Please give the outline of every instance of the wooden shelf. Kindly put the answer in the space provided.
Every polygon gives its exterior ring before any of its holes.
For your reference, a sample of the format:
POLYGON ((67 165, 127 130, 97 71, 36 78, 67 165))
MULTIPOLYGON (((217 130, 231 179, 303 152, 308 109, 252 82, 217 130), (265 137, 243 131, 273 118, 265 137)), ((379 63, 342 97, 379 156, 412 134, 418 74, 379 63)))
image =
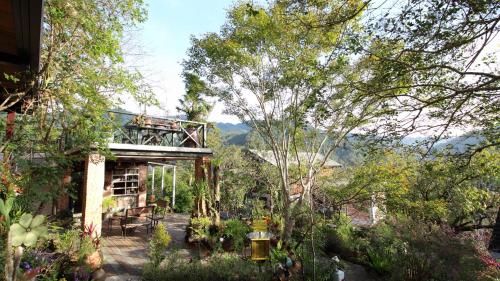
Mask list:
POLYGON ((120 168, 113 170, 112 178, 112 184, 113 196, 133 196, 138 194, 139 180, 139 168, 120 168))

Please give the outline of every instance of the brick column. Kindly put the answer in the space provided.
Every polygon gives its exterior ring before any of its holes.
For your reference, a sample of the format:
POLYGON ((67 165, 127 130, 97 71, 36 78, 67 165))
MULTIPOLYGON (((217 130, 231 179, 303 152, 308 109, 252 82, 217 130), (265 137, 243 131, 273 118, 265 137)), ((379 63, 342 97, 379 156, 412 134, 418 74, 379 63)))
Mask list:
POLYGON ((83 199, 82 222, 82 227, 92 224, 96 227, 97 235, 101 235, 102 219, 102 205, 104 188, 105 168, 105 157, 98 154, 91 154, 86 157, 85 163, 83 199))

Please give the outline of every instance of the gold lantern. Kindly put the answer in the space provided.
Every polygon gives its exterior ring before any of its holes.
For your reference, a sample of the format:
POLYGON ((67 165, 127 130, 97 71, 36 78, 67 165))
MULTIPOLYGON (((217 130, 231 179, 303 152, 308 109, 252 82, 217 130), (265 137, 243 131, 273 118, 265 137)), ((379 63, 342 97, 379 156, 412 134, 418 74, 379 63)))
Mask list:
POLYGON ((251 241, 251 259, 255 261, 264 261, 269 259, 270 243, 270 234, 266 231, 268 230, 267 226, 267 222, 264 220, 254 220, 252 224, 253 231, 248 236, 251 241))
POLYGON ((269 258, 270 243, 270 239, 268 238, 253 238, 255 239, 251 239, 251 259, 255 261, 261 261, 268 260, 269 258))

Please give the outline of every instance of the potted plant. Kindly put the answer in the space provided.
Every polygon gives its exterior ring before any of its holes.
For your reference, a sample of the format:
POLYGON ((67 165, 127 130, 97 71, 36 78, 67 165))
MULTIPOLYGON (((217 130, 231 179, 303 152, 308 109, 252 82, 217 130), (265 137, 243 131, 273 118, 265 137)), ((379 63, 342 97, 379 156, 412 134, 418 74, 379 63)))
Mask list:
POLYGON ((113 216, 114 213, 116 208, 117 208, 117 201, 114 197, 110 196, 109 197, 105 197, 103 200, 102 206, 103 214, 103 220, 113 216))
POLYGON ((134 116, 131 121, 133 125, 134 124, 140 126, 144 126, 145 122, 145 116, 141 114, 141 115, 134 116))

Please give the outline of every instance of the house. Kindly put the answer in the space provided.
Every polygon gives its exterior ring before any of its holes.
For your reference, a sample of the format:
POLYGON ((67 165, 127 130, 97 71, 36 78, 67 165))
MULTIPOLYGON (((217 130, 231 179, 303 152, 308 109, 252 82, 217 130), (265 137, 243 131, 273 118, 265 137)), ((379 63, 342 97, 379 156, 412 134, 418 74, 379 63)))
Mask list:
MULTIPOLYGON (((103 155, 91 154, 87 156, 80 170, 82 175, 81 185, 78 190, 79 195, 77 200, 72 203, 68 202, 65 207, 82 211, 82 225, 94 224, 100 226, 102 222, 102 203, 104 198, 110 196, 116 198, 119 207, 125 208, 147 206, 147 184, 148 167, 152 165, 167 165, 173 161, 194 161, 195 167, 195 179, 202 180, 205 176, 204 167, 209 166, 212 152, 206 145, 207 124, 182 120, 133 114, 115 111, 109 114, 114 118, 124 120, 114 133, 108 144, 108 148, 113 155, 113 159, 106 159, 103 155)), ((66 202, 62 198, 59 202, 66 202)))

